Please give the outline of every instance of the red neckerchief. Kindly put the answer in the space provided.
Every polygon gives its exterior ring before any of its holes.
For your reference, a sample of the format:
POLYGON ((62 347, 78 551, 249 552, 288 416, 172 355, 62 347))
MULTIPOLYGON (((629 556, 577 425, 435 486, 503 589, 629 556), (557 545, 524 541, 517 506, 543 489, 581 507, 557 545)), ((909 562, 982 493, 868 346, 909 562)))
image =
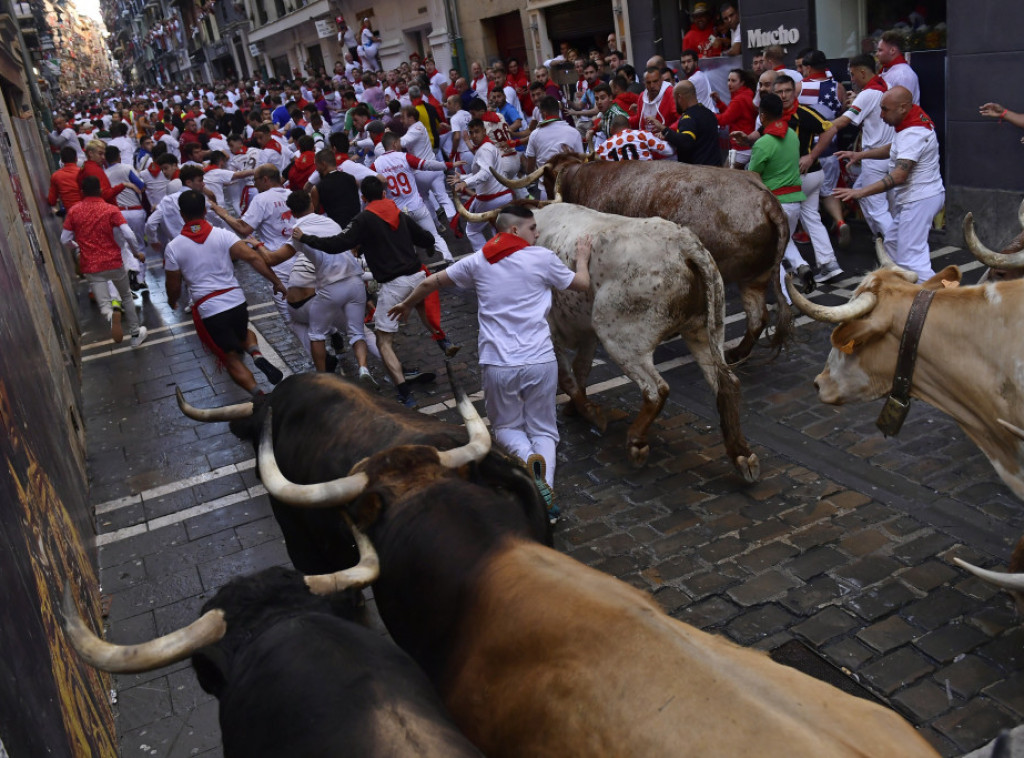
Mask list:
POLYGON ((208 136, 211 139, 219 139, 223 140, 223 135, 219 133, 214 131, 209 133, 208 136))
POLYGON ((888 65, 883 66, 883 71, 887 71, 896 65, 901 64, 908 64, 908 62, 901 52, 892 62, 888 65))
POLYGON ((271 131, 271 135, 273 136, 280 137, 285 136, 281 134, 278 130, 275 129, 271 131))
POLYGON ((398 207, 391 199, 382 199, 373 201, 367 204, 365 210, 372 213, 382 219, 393 229, 397 230, 400 218, 400 212, 398 207))
POLYGON ((513 234, 505 233, 500 233, 484 244, 482 251, 489 264, 494 264, 530 245, 525 240, 513 234))
POLYGON ((764 134, 771 135, 780 138, 784 138, 788 129, 788 122, 784 117, 764 126, 764 134))
POLYGON ((216 165, 212 164, 211 165, 205 166, 203 170, 204 170, 204 174, 221 167, 216 165))
POLYGON ((160 131, 158 130, 155 134, 155 140, 160 141, 163 136, 167 136, 168 132, 164 131, 160 131))
POLYGON ((336 153, 335 157, 336 163, 336 167, 340 167, 346 160, 349 160, 349 155, 342 153, 336 153))
POLYGON ((795 101, 793 105, 789 110, 784 110, 781 118, 788 123, 796 114, 798 109, 799 103, 795 101))
POLYGON ((785 69, 785 66, 784 66, 780 64, 780 65, 774 67, 773 70, 777 72, 777 71, 781 71, 785 69))
POLYGON ((481 73, 481 77, 477 77, 472 80, 472 89, 476 90, 476 84, 479 80, 484 79, 486 75, 481 73))
POLYGON ((901 123, 895 127, 896 132, 900 132, 908 128, 915 127, 925 128, 930 131, 934 130, 934 124, 928 115, 923 111, 919 105, 913 105, 901 123))
POLYGON ((471 147, 471 152, 475 153, 477 151, 485 144, 493 144, 489 137, 485 137, 481 143, 472 148, 471 147))
POLYGON ((500 123, 501 119, 497 113, 491 111, 487 111, 480 117, 482 121, 492 123, 500 123))
POLYGON ((585 82, 585 77, 580 76, 576 85, 576 89, 578 93, 581 93, 587 88, 584 86, 585 82))
POLYGON ((182 230, 181 234, 198 244, 203 244, 213 229, 212 225, 204 219, 200 220, 186 222, 182 230))
POLYGON ((876 75, 864 86, 864 90, 877 90, 884 93, 888 90, 888 84, 880 75, 876 75))
POLYGON ((160 173, 161 167, 154 162, 147 169, 151 175, 154 178, 160 173))
POLYGON ((234 155, 243 155, 247 153, 247 148, 243 146, 241 149, 237 150, 233 150, 232 153, 234 155))
POLYGON ((264 145, 264 149, 270 149, 278 153, 282 152, 280 144, 272 138, 264 145))
POLYGON ((295 167, 302 169, 311 166, 315 161, 315 155, 313 151, 304 151, 296 158, 294 163, 295 167))

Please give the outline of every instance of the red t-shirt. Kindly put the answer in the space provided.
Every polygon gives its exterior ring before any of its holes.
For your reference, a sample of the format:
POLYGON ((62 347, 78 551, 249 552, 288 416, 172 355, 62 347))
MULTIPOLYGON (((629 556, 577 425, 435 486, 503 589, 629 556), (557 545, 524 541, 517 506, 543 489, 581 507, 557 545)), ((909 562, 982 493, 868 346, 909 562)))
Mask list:
POLYGON ((113 229, 127 223, 117 206, 107 203, 100 197, 82 197, 84 198, 67 212, 63 228, 73 232, 80 249, 80 270, 85 274, 118 269, 123 266, 122 254, 113 234, 113 229))

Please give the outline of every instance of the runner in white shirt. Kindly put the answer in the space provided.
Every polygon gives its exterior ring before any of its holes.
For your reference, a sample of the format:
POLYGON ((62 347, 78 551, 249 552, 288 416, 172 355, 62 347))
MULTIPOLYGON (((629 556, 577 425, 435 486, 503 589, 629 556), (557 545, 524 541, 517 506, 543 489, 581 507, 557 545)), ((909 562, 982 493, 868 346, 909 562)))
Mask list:
MULTIPOLYGON (((484 101, 476 99, 469 102, 468 108, 473 119, 481 119, 487 132, 488 139, 494 144, 499 156, 497 170, 501 175, 509 179, 517 178, 521 170, 521 160, 514 147, 513 137, 505 117, 501 114, 488 109, 484 101)), ((525 189, 512 193, 517 196, 525 196, 525 189)))
POLYGON ((895 31, 884 32, 876 46, 876 56, 882 67, 880 75, 886 82, 890 89, 899 86, 906 88, 911 92, 914 105, 920 104, 920 91, 918 75, 909 64, 903 54, 902 47, 905 43, 903 35, 895 31))
MULTIPOLYGON (((214 203, 212 207, 217 216, 241 237, 256 236, 271 249, 278 249, 289 241, 293 224, 292 213, 286 203, 289 192, 284 188, 280 172, 271 163, 256 167, 254 180, 258 193, 241 219, 233 218, 224 207, 214 203)), ((287 288, 292 261, 288 259, 274 267, 274 272, 287 288)), ((283 293, 275 296, 275 303, 286 324, 290 324, 290 309, 283 293)))
MULTIPOLYGON (((336 255, 306 246, 300 241, 291 240, 279 249, 270 252, 257 247, 269 264, 277 264, 297 254, 307 257, 316 270, 316 294, 309 307, 309 323, 308 336, 311 356, 318 372, 327 370, 326 339, 335 332, 346 334, 359 366, 359 377, 362 382, 376 388, 376 382, 366 367, 367 345, 364 323, 366 311, 366 292, 362 277, 362 266, 350 250, 336 255)), ((310 195, 298 189, 290 194, 287 202, 294 215, 294 226, 305 233, 321 237, 334 236, 342 232, 342 228, 329 217, 312 213, 310 195)))
MULTIPOLYGON (((221 205, 225 205, 226 192, 237 184, 239 188, 254 175, 255 169, 246 169, 238 171, 234 171, 224 168, 228 161, 226 154, 218 150, 213 150, 210 154, 208 164, 205 168, 204 185, 213 192, 216 202, 221 205)), ((237 198, 241 193, 240 189, 236 189, 232 194, 237 198)), ((236 204, 231 204, 237 208, 236 204)))
POLYGON ((164 142, 167 146, 168 152, 180 160, 180 144, 176 138, 169 132, 165 130, 162 122, 157 122, 154 137, 157 141, 164 142))
MULTIPOLYGON (((405 108, 402 108, 400 119, 407 132, 399 139, 402 148, 422 161, 435 161, 435 150, 431 143, 431 137, 416 111, 410 112, 405 108)), ((458 216, 446 189, 443 173, 435 171, 414 171, 414 176, 420 195, 432 211, 439 207, 444 211, 448 223, 458 216)))
POLYGON ((445 241, 440 235, 420 195, 412 169, 441 172, 454 166, 434 160, 422 160, 410 154, 397 151, 399 144, 399 137, 387 131, 382 140, 385 152, 375 160, 370 168, 385 178, 390 196, 401 209, 407 213, 422 228, 433 236, 436 249, 441 253, 445 261, 452 261, 453 257, 445 241))
MULTIPOLYGON (((141 195, 146 185, 132 167, 121 162, 120 149, 109 143, 105 153, 107 167, 104 171, 112 185, 124 184, 126 188, 117 195, 115 200, 126 222, 141 245, 144 238, 146 215, 142 202, 141 195)), ((131 290, 139 290, 145 280, 145 263, 137 259, 131 246, 125 244, 121 246, 124 266, 129 272, 129 281, 131 290)))
POLYGON ((253 138, 260 150, 257 159, 258 165, 270 164, 276 167, 282 173, 290 160, 285 153, 280 141, 276 140, 272 134, 270 126, 266 124, 262 124, 254 129, 253 138))
POLYGON ((107 141, 107 145, 117 147, 120 153, 120 162, 132 168, 134 155, 137 148, 135 141, 128 136, 128 124, 122 122, 113 125, 112 130, 113 137, 107 141))
POLYGON ((255 396, 261 394, 254 376, 241 360, 247 351, 256 365, 267 377, 271 384, 277 384, 283 377, 282 372, 261 355, 255 335, 248 327, 248 314, 245 295, 234 274, 233 261, 242 259, 273 284, 276 293, 283 295, 286 289, 261 257, 247 244, 229 231, 212 227, 204 218, 206 199, 200 192, 187 191, 182 194, 180 212, 189 222, 179 229, 180 235, 167 245, 164 256, 168 305, 176 309, 184 281, 194 301, 193 320, 200 338, 226 368, 233 381, 255 396))
POLYGON ((154 211, 167 193, 168 185, 178 170, 178 162, 174 156, 167 153, 158 158, 139 174, 145 184, 145 191, 151 207, 154 211))
POLYGON ((552 301, 552 289, 586 292, 590 287, 590 238, 581 239, 575 251, 576 273, 569 269, 554 251, 537 245, 537 224, 528 208, 511 206, 495 220, 499 233, 479 251, 419 284, 415 290, 389 312, 394 317, 404 317, 410 309, 439 287, 451 285, 475 290, 478 300, 479 354, 486 411, 497 442, 510 453, 526 463, 546 501, 551 519, 559 514, 552 501, 556 447, 559 439, 555 409, 558 370, 547 317, 552 301))
MULTIPOLYGON (((882 120, 880 107, 882 98, 888 87, 885 81, 875 74, 874 59, 869 55, 859 55, 849 60, 849 70, 852 82, 859 90, 846 112, 833 121, 833 129, 821 135, 820 140, 831 140, 835 132, 850 124, 861 127, 862 152, 874 150, 893 143, 895 135, 894 128, 882 120)), ((888 193, 877 193, 859 198, 859 205, 873 235, 888 238, 893 224, 893 218, 890 211, 888 193)), ((860 154, 840 151, 835 154, 839 159, 850 159, 851 166, 860 163, 860 174, 852 187, 856 190, 870 186, 881 180, 888 172, 887 158, 863 159, 860 154)))
POLYGON ((184 191, 190 189, 202 193, 204 189, 204 173, 202 167, 194 166, 184 166, 179 173, 181 188, 173 192, 168 192, 148 218, 145 227, 146 242, 159 253, 164 246, 179 234, 184 224, 178 205, 178 196, 184 191))
MULTIPOLYGON (((457 179, 453 176, 449 181, 455 191, 460 192, 469 189, 473 191, 474 197, 468 208, 472 213, 480 213, 507 205, 512 199, 512 190, 506 187, 496 180, 491 173, 491 169, 498 170, 499 158, 498 150, 489 138, 483 121, 474 117, 469 123, 468 128, 470 139, 475 147, 473 172, 457 179)), ((481 250, 493 232, 490 222, 474 222, 467 223, 466 234, 475 251, 481 250)))
MULTIPOLYGON (((247 147, 239 135, 230 135, 228 141, 230 152, 230 157, 227 164, 227 169, 233 172, 253 170, 259 165, 258 161, 260 150, 254 147, 247 147)), ((238 216, 243 215, 256 192, 253 180, 250 178, 243 181, 227 185, 225 193, 225 199, 235 210, 238 216)))
POLYGON ((447 135, 442 135, 442 139, 449 138, 446 148, 449 155, 466 164, 460 171, 464 172, 471 169, 474 158, 468 132, 468 125, 472 117, 468 110, 462 109, 459 95, 452 95, 445 103, 451 127, 451 131, 447 135))
POLYGON ((59 116, 54 119, 54 123, 56 128, 54 134, 51 134, 50 141, 57 149, 66 146, 73 147, 76 151, 78 157, 77 161, 79 166, 86 160, 86 156, 77 132, 64 116, 59 116))
MULTIPOLYGON (((563 147, 578 153, 583 153, 582 138, 578 131, 559 117, 558 102, 546 98, 541 109, 542 120, 530 135, 526 151, 526 172, 530 173, 544 165, 556 154, 563 151, 563 147)), ((546 190, 541 182, 541 199, 547 199, 546 190)))

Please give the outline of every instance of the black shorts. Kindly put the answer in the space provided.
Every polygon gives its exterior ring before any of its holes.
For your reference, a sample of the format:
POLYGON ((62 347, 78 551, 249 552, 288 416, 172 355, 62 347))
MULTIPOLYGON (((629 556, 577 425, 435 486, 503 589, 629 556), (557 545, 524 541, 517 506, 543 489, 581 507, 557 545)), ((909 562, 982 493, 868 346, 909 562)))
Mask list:
POLYGON ((203 324, 213 342, 226 353, 234 352, 245 353, 244 343, 247 337, 248 325, 248 312, 246 303, 242 303, 230 309, 203 319, 203 324))

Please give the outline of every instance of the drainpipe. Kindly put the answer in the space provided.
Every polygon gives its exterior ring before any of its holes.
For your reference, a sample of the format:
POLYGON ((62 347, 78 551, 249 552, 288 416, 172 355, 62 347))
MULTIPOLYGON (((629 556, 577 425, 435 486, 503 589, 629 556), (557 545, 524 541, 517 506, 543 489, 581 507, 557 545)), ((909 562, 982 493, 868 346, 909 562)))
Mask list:
POLYGON ((456 0, 443 0, 446 24, 448 31, 450 44, 453 49, 453 60, 452 67, 462 72, 468 71, 465 58, 465 52, 463 40, 460 32, 456 0))

